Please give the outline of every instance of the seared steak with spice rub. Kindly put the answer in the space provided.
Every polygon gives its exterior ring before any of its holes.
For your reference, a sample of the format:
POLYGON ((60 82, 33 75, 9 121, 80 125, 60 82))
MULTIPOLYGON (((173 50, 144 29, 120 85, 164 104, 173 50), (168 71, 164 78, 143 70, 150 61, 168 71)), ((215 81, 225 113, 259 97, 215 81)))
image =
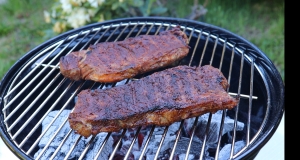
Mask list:
POLYGON ((133 77, 137 75, 163 67, 169 66, 185 57, 189 53, 188 39, 185 33, 181 31, 179 27, 175 27, 170 30, 160 32, 159 35, 142 35, 132 38, 128 38, 123 41, 113 42, 105 42, 90 46, 87 50, 76 51, 60 58, 60 72, 66 77, 73 80, 78 80, 82 79, 87 80, 92 80, 98 82, 108 83, 117 82, 124 79, 133 77))
POLYGON ((152 125, 165 126, 184 119, 201 115, 209 112, 213 113, 222 109, 231 109, 237 105, 237 100, 229 95, 226 91, 228 87, 228 82, 221 72, 217 68, 207 65, 202 67, 178 66, 154 73, 150 75, 124 85, 117 86, 109 89, 84 90, 80 92, 74 110, 69 116, 70 127, 79 134, 86 137, 97 134, 100 132, 109 132, 118 131, 125 128, 135 128, 133 127, 152 125))

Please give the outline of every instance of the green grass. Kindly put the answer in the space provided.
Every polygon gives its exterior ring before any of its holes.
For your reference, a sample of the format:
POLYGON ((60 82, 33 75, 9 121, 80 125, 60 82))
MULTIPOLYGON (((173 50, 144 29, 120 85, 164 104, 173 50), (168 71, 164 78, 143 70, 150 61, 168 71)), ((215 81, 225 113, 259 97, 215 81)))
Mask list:
POLYGON ((205 19, 207 23, 210 23, 227 29, 243 37, 248 40, 254 44, 268 56, 275 65, 284 79, 284 1, 258 0, 249 0, 237 1, 240 2, 233 5, 224 2, 220 0, 217 6, 216 2, 219 1, 213 0, 207 7, 209 11, 208 12, 205 19), (214 13, 220 13, 214 16, 214 13))
POLYGON ((43 30, 52 27, 44 23, 43 12, 44 9, 48 9, 52 2, 48 1, 32 0, 7 0, 7 2, 3 4, 0 4, 0 22, 0 42, 1 46, 0 51, 0 80, 9 69, 19 58, 32 49, 41 43, 46 40, 43 30))
MULTIPOLYGON (((224 28, 243 37, 255 45, 263 52, 267 55, 277 68, 281 75, 284 81, 285 73, 285 68, 284 49, 284 0, 238 0, 234 1, 214 0, 210 0, 206 8, 208 11, 204 17, 199 18, 200 21, 204 22, 224 28)), ((188 6, 186 7, 178 7, 174 9, 177 11, 177 16, 183 18, 187 16, 190 12, 190 8, 193 3, 193 0, 187 0, 185 1, 177 0, 178 6, 188 6)), ((205 1, 199 1, 199 4, 203 3, 205 1)))
MULTIPOLYGON (((210 0, 206 7, 208 10, 207 14, 198 20, 224 28, 243 37, 251 42, 264 52, 276 66, 284 80, 285 75, 284 68, 284 0, 238 0, 234 1, 210 0)), ((49 10, 53 1, 27 0, 7 0, 7 3, 0 5, 0 21, 0 42, 1 46, 0 53, 0 80, 10 67, 23 55, 35 47, 51 37, 45 35, 45 30, 49 30, 52 27, 45 23, 43 17, 43 9, 49 10)), ((169 0, 167 2, 172 1, 172 3, 166 3, 169 10, 169 15, 183 18, 190 13, 193 0, 169 0), (175 3, 175 8, 173 7, 175 3)), ((199 0, 199 4, 205 2, 199 0)), ((166 2, 167 0, 161 0, 161 2, 166 2)))

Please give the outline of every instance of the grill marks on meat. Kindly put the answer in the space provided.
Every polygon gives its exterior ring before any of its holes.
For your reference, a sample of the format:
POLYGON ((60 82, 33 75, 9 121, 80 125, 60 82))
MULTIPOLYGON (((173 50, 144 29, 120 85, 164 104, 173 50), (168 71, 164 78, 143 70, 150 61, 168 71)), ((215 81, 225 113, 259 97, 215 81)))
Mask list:
POLYGON ((141 35, 134 38, 128 38, 123 41, 113 42, 105 42, 90 46, 87 50, 76 51, 60 58, 60 72, 66 77, 73 80, 78 80, 82 79, 87 80, 92 80, 98 82, 108 83, 117 82, 127 78, 135 77, 135 75, 144 73, 163 67, 169 66, 185 57, 189 53, 188 39, 185 33, 181 31, 179 27, 175 27, 170 30, 160 32, 159 35, 141 35))
POLYGON ((154 125, 165 126, 184 119, 201 115, 209 112, 213 113, 222 109, 231 109, 236 106, 237 100, 231 97, 226 91, 228 84, 226 79, 218 69, 208 66, 198 67, 178 66, 159 72, 153 74, 136 81, 132 81, 127 84, 104 90, 99 89, 93 90, 84 90, 79 93, 76 105, 74 111, 69 116, 69 121, 71 128, 81 135, 87 137, 91 135, 95 135, 100 132, 109 132, 118 131, 125 128, 132 128, 140 126, 154 125))

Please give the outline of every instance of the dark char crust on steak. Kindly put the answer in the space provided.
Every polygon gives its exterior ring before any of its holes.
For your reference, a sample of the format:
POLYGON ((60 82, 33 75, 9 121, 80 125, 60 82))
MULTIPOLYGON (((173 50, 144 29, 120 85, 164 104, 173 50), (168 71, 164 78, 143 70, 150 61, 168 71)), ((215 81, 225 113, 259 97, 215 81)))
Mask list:
POLYGON ((100 132, 109 132, 118 131, 125 128, 135 128, 133 127, 152 125, 165 126, 184 119, 201 115, 210 112, 214 113, 219 110, 224 109, 231 109, 237 105, 237 100, 229 95, 226 91, 228 84, 227 80, 219 69, 207 65, 200 67, 178 66, 154 73, 150 75, 124 85, 117 86, 109 89, 84 90, 79 93, 77 101, 74 111, 69 116, 69 122, 72 129, 79 134, 86 137, 97 134, 100 132))
POLYGON ((92 80, 97 82, 110 83, 117 82, 127 78, 131 78, 137 75, 172 65, 185 57, 189 53, 188 39, 186 34, 180 30, 179 25, 167 31, 160 32, 159 35, 143 35, 128 38, 122 41, 112 42, 104 42, 92 45, 86 50, 76 51, 60 58, 60 72, 66 77, 72 80, 92 80))

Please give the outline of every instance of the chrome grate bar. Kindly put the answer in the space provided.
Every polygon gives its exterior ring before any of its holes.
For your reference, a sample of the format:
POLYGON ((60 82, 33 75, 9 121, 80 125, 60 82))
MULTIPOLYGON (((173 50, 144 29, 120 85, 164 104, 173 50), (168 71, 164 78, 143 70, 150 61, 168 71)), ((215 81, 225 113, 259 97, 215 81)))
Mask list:
MULTIPOLYGON (((149 28, 145 35, 148 35, 153 27, 155 25, 152 23, 149 28)), ((138 33, 138 35, 139 35, 139 34, 138 33)))
POLYGON ((219 38, 218 34, 217 37, 215 41, 213 49, 211 58, 210 63, 210 65, 212 65, 214 58, 215 53, 218 42, 219 38))
MULTIPOLYGON (((221 141, 224 125, 224 123, 226 115, 226 110, 223 110, 222 113, 221 123, 219 132, 217 146, 216 150, 215 159, 218 159, 219 157, 219 153, 220 149, 221 141)), ((232 66, 234 57, 235 49, 235 44, 232 49, 231 55, 231 59, 229 69, 229 75, 227 79, 228 79, 229 87, 231 83, 232 66)), ((226 47, 227 39, 225 39, 225 42, 224 42, 222 54, 219 68, 221 71, 223 62, 224 58, 225 50, 226 47)), ((229 92, 229 88, 227 88, 227 92, 229 92)))
POLYGON ((200 60, 198 67, 199 66, 203 65, 202 64, 202 63, 205 53, 209 39, 211 35, 210 32, 208 36, 207 36, 205 44, 203 50, 200 60))
POLYGON ((181 133, 184 121, 185 120, 181 120, 181 122, 179 128, 177 132, 175 141, 172 151, 170 155, 170 158, 168 159, 173 159, 175 152, 175 150, 177 146, 181 133))
POLYGON ((200 155, 199 160, 203 160, 204 153, 207 139, 208 134, 211 122, 212 115, 213 114, 209 113, 208 124, 207 122, 206 131, 204 137, 202 146, 200 155))
MULTIPOLYGON (((65 109, 68 103, 72 100, 73 100, 74 96, 76 92, 71 96, 70 97, 65 105, 61 108, 59 112, 53 119, 49 124, 47 127, 36 140, 34 143, 26 153, 28 154, 32 151, 39 141, 49 129, 54 122, 56 120, 63 110, 64 109, 65 109)), ((54 107, 63 96, 66 92, 73 84, 74 83, 70 83, 68 87, 66 89, 60 96, 53 104, 50 108, 54 107)), ((28 137, 32 135, 34 131, 33 129, 26 137, 28 137)), ((21 142, 20 146, 21 146, 26 142, 25 140, 27 139, 25 139, 21 142)), ((41 119, 38 123, 40 124, 41 123, 43 119, 41 119)), ((82 85, 78 87, 77 90, 78 91, 82 85)), ((46 113, 43 118, 44 118, 48 115, 46 113)), ((39 126, 37 125, 36 124, 35 129, 39 126)), ((50 110, 46 111, 48 112, 52 111, 50 110)))
POLYGON ((52 68, 59 69, 60 67, 56 65, 51 65, 43 64, 39 64, 35 63, 35 65, 38 67, 42 67, 40 66, 44 67, 48 67, 52 68))
MULTIPOLYGON (((98 33, 104 28, 103 24, 97 31, 97 32, 94 33, 90 39, 89 37, 89 39, 83 46, 83 48, 82 46, 80 50, 84 50, 82 49, 87 48, 87 45, 91 43, 91 42, 94 38, 97 34, 98 36, 98 33)), ((100 38, 104 35, 102 35, 94 44, 98 43, 99 39, 102 39, 100 38)), ((104 32, 106 33, 108 29, 104 32)), ((83 37, 81 41, 84 39, 83 37)), ((67 54, 69 54, 68 52, 67 54)))
MULTIPOLYGON (((125 27, 118 36, 115 41, 117 41, 124 32, 126 30, 130 24, 130 22, 128 26, 127 24, 125 27)), ((113 35, 112 33, 111 35, 113 35)))
POLYGON ((152 135, 153 135, 155 127, 157 126, 153 125, 147 139, 141 154, 139 160, 142 160, 144 155, 146 151, 146 149, 148 146, 152 135))
MULTIPOLYGON (((235 116, 234 125, 232 139, 231 150, 230 154, 230 158, 233 158, 234 152, 235 143, 236 135, 236 130, 238 115, 240 103, 240 101, 239 101, 236 107, 235 116)), ((242 81, 243 72, 244 62, 244 52, 242 52, 241 57, 241 61, 239 81, 238 90, 238 94, 240 94, 242 81)))
MULTIPOLYGON (((189 42, 190 42, 195 30, 195 29, 194 27, 191 31, 190 35, 189 36, 189 42)), ((186 25, 184 29, 185 29, 185 33, 187 29, 186 25)), ((192 60, 194 55, 193 53, 191 59, 192 60)), ((191 65, 191 64, 189 64, 190 67, 191 65)), ((192 62, 190 60, 190 63, 192 62)), ((196 45, 198 44, 197 42, 196 45)), ((200 33, 202 33, 201 31, 200 33)), ((201 37, 201 36, 200 35, 200 37, 201 37)))
MULTIPOLYGON (((42 120, 46 117, 49 112, 50 114, 50 112, 55 106, 56 105, 52 105, 48 111, 44 114, 43 118, 41 118, 41 119, 36 125, 32 131, 27 135, 30 135, 31 136, 34 130, 35 132, 36 128, 40 125, 38 124, 41 124, 42 120)), ((81 49, 83 49, 86 45, 87 44, 92 40, 90 39, 81 49)), ((99 29, 96 33, 96 34, 93 35, 92 38, 100 31, 99 29)), ((23 141, 20 145, 22 146, 25 142, 23 139, 23 141)), ((64 77, 63 81, 67 80, 65 78, 64 77)), ((51 98, 49 96, 46 98, 51 98)), ((84 37, 87 36, 86 34, 84 37)), ((72 84, 75 82, 70 83, 72 84)), ((81 39, 80 43, 82 41, 81 39)), ((57 74, 60 75, 60 73, 57 74)), ((75 45, 76 46, 79 44, 75 45)), ((67 53, 68 54, 71 52, 67 53)), ((43 106, 42 104, 41 106, 43 106)), ((29 119, 31 119, 30 117, 29 119)))
POLYGON ((137 34, 137 35, 141 35, 140 34, 142 30, 142 28, 143 30, 146 25, 146 23, 144 23, 141 27, 137 34))
MULTIPOLYGON (((26 109, 18 118, 8 129, 10 131, 15 125, 31 108, 35 103, 35 101, 37 101, 46 90, 51 87, 51 85, 57 78, 60 74, 59 72, 55 77, 42 91, 33 101, 26 109)), ((40 106, 30 117, 26 122, 18 131, 13 137, 14 138, 19 134, 21 130, 23 130, 25 126, 29 123, 29 119, 30 120, 42 109, 44 105, 50 98, 59 87, 56 87, 55 90, 51 92, 51 93, 40 106)), ((40 86, 41 83, 46 80, 46 79, 54 70, 53 68, 47 75, 47 76, 43 78, 44 79, 40 81, 39 85, 37 85, 33 90, 37 89, 35 88, 39 86, 40 86)), ((66 79, 63 79, 58 86, 61 86, 62 84, 66 79)), ((22 100, 24 101, 28 99, 27 97, 28 95, 22 100)), ((7 121, 9 118, 10 117, 6 117, 5 121, 7 121)), ((20 107, 20 103, 19 105, 15 108, 19 108, 20 107)), ((74 46, 72 50, 78 45, 78 44, 74 46)), ((33 91, 29 92, 32 93, 33 91)), ((86 36, 85 34, 84 38, 86 36)), ((9 114, 12 115, 12 114, 13 113, 9 114)), ((49 63, 51 63, 50 61, 49 63)))
MULTIPOLYGON (((206 138, 208 134, 209 129, 211 121, 212 113, 209 113, 209 117, 208 121, 206 125, 206 130, 203 141, 202 144, 203 142, 202 147, 200 153, 199 159, 202 160, 204 155, 204 153, 206 142, 206 138)), ((207 36, 203 51, 201 56, 200 61, 198 66, 201 66, 202 64, 205 53, 209 39, 211 34, 209 32, 209 35, 207 36)), ((213 53, 211 57, 210 64, 211 65, 214 53, 213 53)), ((195 130, 192 131, 195 132, 195 130)))
MULTIPOLYGON (((42 120, 46 117, 49 112, 50 114, 50 112, 55 106, 56 105, 52 105, 52 107, 46 112, 48 113, 45 113, 42 119, 38 122, 34 128, 28 135, 31 136, 33 132, 35 129, 36 130, 37 127, 41 124, 42 120)), ((70 85, 69 83, 69 86, 72 86, 74 82, 73 81, 70 85)), ((23 142, 21 144, 22 146, 24 142, 25 143, 24 139, 23 142)), ((63 81, 66 80, 64 77, 63 81)), ((66 89, 64 93, 67 91, 66 89)), ((34 142, 36 143, 39 141, 34 142)), ((94 34, 93 38, 95 36, 94 34)), ((59 72, 58 74, 60 74, 59 72)), ((35 146, 34 144, 33 146, 35 146)), ((50 125, 49 126, 50 128, 50 125)))
POLYGON ((138 128, 134 137, 133 140, 132 140, 128 150, 124 158, 124 160, 127 160, 131 151, 132 147, 133 149, 134 142, 135 144, 137 137, 138 139, 138 135, 141 129, 141 127, 138 127, 138 128))
MULTIPOLYGON (((46 103, 47 102, 48 102, 51 96, 55 94, 55 93, 61 86, 64 81, 62 81, 50 94, 45 100, 34 112, 18 130, 13 136, 12 139, 15 139, 23 130, 30 122, 33 118, 33 117, 37 115, 39 111, 43 108, 46 103)), ((20 121, 20 119, 24 116, 23 114, 25 113, 22 113, 22 115, 16 119, 16 120, 8 129, 9 132, 16 124, 16 123, 20 121)), ((26 110, 31 108, 30 106, 24 111, 28 112, 26 110)))
MULTIPOLYGON (((22 88, 22 90, 15 96, 14 97, 11 101, 6 104, 6 106, 4 106, 2 110, 4 112, 8 107, 9 109, 9 106, 23 93, 28 87, 29 89, 29 85, 30 85, 40 76, 42 72, 39 72, 39 73, 35 78, 30 81, 30 83, 26 84, 24 88, 22 88)), ((9 114, 14 114, 15 111, 14 111, 9 114)), ((20 108, 16 108, 13 110, 17 110, 20 108)), ((46 69, 45 67, 42 71, 46 70, 46 69)), ((5 97, 4 98, 6 99, 8 95, 5 97)), ((29 96, 28 94, 27 97, 29 96)), ((10 117, 9 115, 8 118, 10 117)))
MULTIPOLYGON (((67 123, 68 119, 69 118, 65 118, 65 119, 62 124, 57 130, 54 134, 52 138, 50 138, 49 142, 48 142, 41 152, 42 153, 46 152, 45 151, 54 139, 61 130, 66 123, 67 123)), ((39 154, 36 159, 40 159, 40 157, 44 154, 39 154)), ((56 119, 60 113, 58 114, 57 114, 56 118, 52 119, 55 120, 56 120, 56 119)), ((31 152, 33 150, 29 150, 27 153, 27 154, 31 152)))
MULTIPOLYGON (((137 24, 133 26, 133 27, 130 31, 126 37, 127 38, 130 36, 139 24, 139 21, 137 24)), ((132 25, 130 21, 129 25, 132 25)), ((144 24, 142 28, 144 28, 145 24, 144 24)))
POLYGON ((217 149, 216 147, 215 159, 218 159, 219 158, 219 154, 221 143, 222 136, 224 125, 224 123, 226 115, 226 110, 223 110, 222 113, 221 123, 218 136, 217 149))
POLYGON ((249 95, 234 93, 228 92, 228 94, 235 97, 244 98, 251 99, 249 98, 254 99, 258 99, 258 97, 257 96, 249 95))
POLYGON ((122 23, 118 25, 113 31, 107 39, 106 42, 110 41, 109 40, 120 27, 122 23))
MULTIPOLYGON (((44 114, 44 115, 36 124, 33 128, 23 140, 23 141, 17 146, 21 148, 29 138, 30 138, 34 131, 36 131, 36 130, 38 127, 42 122, 45 117, 46 117, 47 113, 50 113, 51 109, 56 105, 53 105, 57 102, 55 102, 48 110, 46 114, 44 114)), ((15 134, 18 135, 19 135, 22 130, 17 130, 19 131, 15 134)), ((66 88, 65 93, 67 90, 66 88)), ((29 121, 27 122, 26 120, 27 124, 29 121)), ((23 126, 22 129, 24 128, 23 126)), ((30 117, 29 119, 31 119, 30 117)))
POLYGON ((115 146, 115 147, 109 158, 109 160, 112 160, 117 150, 121 143, 122 139, 124 136, 127 130, 128 129, 123 129, 123 130, 122 134, 120 138, 115 146))
POLYGON ((102 151, 104 147, 104 146, 107 142, 109 137, 111 136, 111 132, 109 132, 106 137, 102 143, 100 148, 94 159, 95 160, 97 160, 99 158, 100 154, 102 151))
POLYGON ((194 121, 191 134, 189 143, 187 149, 186 153, 185 160, 188 160, 189 155, 192 143, 193 138, 194 138, 196 126, 198 122, 198 118, 200 117, 196 117, 194 121))
MULTIPOLYGON (((261 135, 262 131, 263 126, 264 127, 263 123, 264 125, 268 119, 270 108, 271 107, 270 104, 270 98, 267 99, 267 104, 266 113, 263 119, 262 124, 251 140, 250 140, 248 145, 246 141, 246 146, 234 155, 233 158, 237 157, 237 156, 245 150, 247 146, 248 146, 256 140, 260 133, 261 135)), ((268 90, 267 92, 267 96, 270 97, 269 89, 266 90, 268 90)), ((264 79, 267 77, 261 77, 265 80, 263 81, 267 81, 264 79)), ((247 124, 250 124, 250 121, 247 121, 247 124)), ((252 90, 250 90, 250 93, 254 91, 252 90)), ((253 61, 250 62, 254 63, 253 61)), ((254 66, 256 65, 254 64, 253 64, 254 66)), ((252 71, 251 72, 252 74, 252 71)))
POLYGON ((250 129, 251 123, 250 125, 251 119, 252 107, 252 103, 253 87, 254 71, 254 62, 252 58, 251 65, 250 80, 251 84, 250 82, 250 95, 249 102, 248 117, 247 131, 246 142, 246 146, 249 146, 250 142, 250 129))
MULTIPOLYGON (((24 91, 34 82, 35 82, 35 81, 46 69, 46 67, 42 69, 28 84, 26 84, 24 88, 19 92, 18 93, 3 109, 2 111, 6 110, 24 91)), ((34 88, 26 97, 19 105, 19 106, 22 105, 25 100, 27 100, 30 95, 34 93, 34 92, 47 78, 54 70, 51 71, 51 72, 47 74, 47 76, 42 79, 43 80, 39 82, 34 88)), ((55 59, 59 57, 62 52, 75 40, 75 39, 76 38, 72 39, 72 41, 65 46, 64 49, 61 50, 59 54, 58 54, 52 59, 51 60, 49 63, 51 64, 55 59)), ((15 111, 19 109, 19 107, 16 107, 11 113, 11 115, 15 113, 15 111)), ((10 118, 10 116, 9 115, 6 119, 6 120, 10 118)))
POLYGON ((70 149, 70 150, 65 157, 64 160, 67 160, 76 146, 79 142, 82 136, 79 136, 74 144, 70 149))
MULTIPOLYGON (((58 152, 60 149, 60 147, 59 147, 55 150, 55 154, 52 155, 52 157, 56 157, 55 156, 58 152)), ((74 145, 78 143, 75 143, 72 148, 72 150, 69 151, 69 154, 66 155, 69 155, 65 157, 69 157, 71 153, 72 153, 73 147, 74 149, 76 145, 74 145)), ((89 87, 90 90, 96 83, 94 83, 90 85, 92 86, 89 87)), ((63 145, 64 143, 64 141, 62 141, 59 146, 63 145)), ((78 137, 78 141, 77 139, 78 142, 80 140, 82 136, 78 137)), ((101 85, 99 87, 101 88, 105 85, 101 85)), ((56 136, 51 137, 54 139, 55 137, 56 136)), ((71 132, 74 130, 70 129, 71 132)), ((43 151, 41 154, 42 156, 43 151)), ((49 126, 51 126, 50 124, 49 126)))
MULTIPOLYGON (((50 53, 46 54, 45 58, 39 63, 43 63, 49 56, 67 40, 69 36, 67 38, 49 47, 41 52, 31 60, 24 66, 16 77, 19 77, 22 72, 35 60, 39 58, 38 57, 47 52, 47 51, 55 46, 56 46, 50 53)), ((17 78, 14 79, 11 86, 10 85, 9 90, 8 92, 4 98, 6 100, 8 97, 9 96, 18 88, 19 88, 21 84, 23 84, 24 81, 28 79, 29 76, 31 76, 37 68, 33 68, 23 79, 22 77, 22 80, 12 88, 11 88, 15 82, 17 78)), ((6 109, 1 110, 3 111, 6 109)))
MULTIPOLYGON (((98 40, 94 43, 94 45, 98 43, 99 43, 99 42, 103 37, 109 30, 111 28, 111 24, 109 28, 106 28, 106 29, 103 34, 102 33, 98 40)), ((97 32, 95 35, 98 34, 97 32)), ((101 30, 103 28, 102 26, 101 30)), ((106 42, 108 41, 107 39, 106 42)), ((86 45, 88 44, 87 42, 86 45)), ((100 30, 99 29, 99 31, 100 31, 100 30)), ((90 38, 90 40, 91 40, 91 39, 90 38)))
MULTIPOLYGON (((57 75, 40 93, 30 104, 23 112, 11 125, 7 130, 10 132, 11 130, 20 120, 31 108, 36 102, 47 90, 54 82, 57 78, 57 75)), ((23 104, 25 100, 29 98, 27 97, 32 94, 34 94, 32 93, 36 90, 36 86, 28 95, 28 96, 24 97, 26 98, 22 100, 24 101, 21 101, 12 112, 12 113, 7 116, 4 120, 4 122, 7 122, 9 119, 23 104)), ((39 109, 35 111, 35 112, 40 110, 39 109)), ((56 87, 56 91, 57 89, 59 87, 56 87)), ((59 84, 59 85, 60 86, 62 83, 59 84)), ((49 76, 44 77, 46 78, 49 76)), ((45 103, 47 100, 46 98, 46 100, 45 103)))
POLYGON ((85 148, 82 153, 78 159, 78 160, 82 160, 90 147, 90 146, 94 140, 95 138, 95 136, 92 136, 92 137, 85 148))
MULTIPOLYGON (((226 47, 227 40, 226 38, 223 44, 222 54, 221 56, 219 68, 221 71, 222 69, 224 58, 226 47)), ((234 48, 233 46, 232 55, 233 57, 234 55, 234 48)), ((230 62, 231 66, 233 62, 233 59, 231 59, 231 64, 230 62)), ((227 81, 230 82, 230 80, 227 81)))
POLYGON ((63 139, 62 141, 55 151, 50 158, 50 159, 54 159, 58 152, 69 137, 71 135, 72 131, 71 128, 69 131, 63 139))
MULTIPOLYGON (((197 47, 194 47, 194 48, 189 64, 190 67, 192 62, 192 61, 194 58, 194 57, 196 50, 197 47)), ((196 46, 198 46, 199 42, 199 39, 200 41, 202 34, 202 30, 199 35, 198 33, 198 37, 196 42, 196 46)), ((190 39, 192 35, 191 33, 190 37, 190 39)), ((193 31, 192 34, 194 31, 193 29, 193 31)))
POLYGON ((154 159, 158 159, 159 151, 160 153, 161 148, 166 136, 166 134, 168 130, 169 126, 166 126, 164 130, 164 132, 162 136, 157 150, 155 155, 154 159))

